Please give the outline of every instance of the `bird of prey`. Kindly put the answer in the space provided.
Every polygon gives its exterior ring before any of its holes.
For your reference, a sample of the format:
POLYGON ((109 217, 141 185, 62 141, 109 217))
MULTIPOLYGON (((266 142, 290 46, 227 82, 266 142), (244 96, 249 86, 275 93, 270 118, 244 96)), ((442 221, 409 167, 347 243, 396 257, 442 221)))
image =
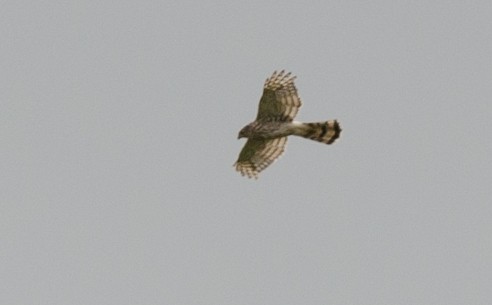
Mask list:
POLYGON ((283 152, 287 141, 287 137, 291 135, 299 136, 327 144, 331 144, 340 136, 341 130, 338 120, 330 120, 322 122, 308 123, 298 122, 293 120, 302 104, 294 84, 295 76, 283 70, 279 72, 275 71, 270 78, 266 79, 263 90, 263 94, 260 100, 257 116, 255 120, 240 130, 238 138, 249 138, 240 153, 237 161, 234 165, 237 171, 249 178, 258 178, 258 174, 276 160, 283 152))

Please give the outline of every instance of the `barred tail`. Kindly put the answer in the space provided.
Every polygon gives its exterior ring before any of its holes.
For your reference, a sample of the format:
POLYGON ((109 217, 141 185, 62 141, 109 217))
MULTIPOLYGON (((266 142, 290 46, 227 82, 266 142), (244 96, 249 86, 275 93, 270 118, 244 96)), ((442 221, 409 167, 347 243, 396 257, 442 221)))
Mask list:
POLYGON ((328 120, 330 121, 311 123, 303 123, 302 133, 297 135, 301 135, 300 136, 327 144, 331 144, 340 136, 341 130, 339 123, 335 120, 328 120))

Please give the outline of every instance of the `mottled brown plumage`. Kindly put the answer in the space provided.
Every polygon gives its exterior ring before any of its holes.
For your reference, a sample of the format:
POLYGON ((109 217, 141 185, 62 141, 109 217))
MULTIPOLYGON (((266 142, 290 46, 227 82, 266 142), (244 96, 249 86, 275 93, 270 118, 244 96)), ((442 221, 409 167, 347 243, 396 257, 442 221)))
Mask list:
POLYGON ((313 123, 305 123, 293 121, 293 120, 302 104, 296 88, 294 84, 295 77, 283 70, 278 73, 275 71, 272 76, 265 81, 263 94, 260 100, 258 112, 256 120, 243 128, 239 133, 238 138, 246 137, 248 139, 240 154, 238 159, 235 164, 236 170, 250 178, 257 178, 259 173, 276 160, 284 151, 287 140, 287 136, 292 135, 299 136, 328 144, 333 143, 339 136, 341 132, 340 124, 335 120, 313 123))

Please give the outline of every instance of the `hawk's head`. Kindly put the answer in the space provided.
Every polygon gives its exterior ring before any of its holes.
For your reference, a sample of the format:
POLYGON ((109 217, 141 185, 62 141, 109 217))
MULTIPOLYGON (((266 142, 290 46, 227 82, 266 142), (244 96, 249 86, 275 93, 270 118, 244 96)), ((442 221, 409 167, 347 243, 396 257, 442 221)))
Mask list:
POLYGON ((252 133, 252 127, 250 123, 249 125, 247 125, 241 129, 238 135, 238 139, 243 138, 248 138, 252 133))

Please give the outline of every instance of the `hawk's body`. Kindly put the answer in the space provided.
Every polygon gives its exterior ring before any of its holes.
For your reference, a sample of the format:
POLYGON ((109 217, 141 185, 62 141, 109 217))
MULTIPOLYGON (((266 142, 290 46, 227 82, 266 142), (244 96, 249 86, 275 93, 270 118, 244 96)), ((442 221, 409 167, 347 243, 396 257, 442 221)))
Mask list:
POLYGON ((258 113, 256 120, 243 128, 239 133, 239 138, 246 137, 248 140, 243 148, 235 165, 237 170, 243 175, 256 178, 260 172, 272 163, 283 153, 287 139, 287 136, 292 135, 300 136, 328 144, 332 143, 339 137, 341 130, 339 125, 336 120, 314 123, 305 123, 293 121, 294 118, 302 104, 294 83, 295 76, 291 76, 291 72, 286 74, 282 70, 279 74, 275 71, 271 77, 266 80, 262 97, 260 101, 258 113))

